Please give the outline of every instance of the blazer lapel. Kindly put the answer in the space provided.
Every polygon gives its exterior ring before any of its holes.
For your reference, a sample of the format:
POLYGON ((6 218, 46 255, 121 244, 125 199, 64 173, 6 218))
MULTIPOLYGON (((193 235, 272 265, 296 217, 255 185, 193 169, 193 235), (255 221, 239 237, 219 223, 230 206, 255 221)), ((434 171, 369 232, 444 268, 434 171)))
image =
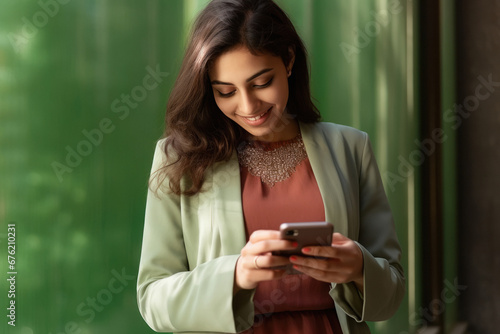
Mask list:
POLYGON ((219 230, 212 232, 220 237, 221 254, 227 255, 240 253, 246 242, 242 204, 240 172, 239 165, 236 153, 234 153, 229 162, 215 164, 213 168, 213 197, 214 203, 212 219, 212 227, 219 230))
POLYGON ((351 235, 348 226, 348 216, 346 204, 346 198, 350 198, 344 192, 339 174, 339 170, 338 163, 332 149, 335 143, 331 142, 327 142, 327 138, 321 129, 313 124, 306 124, 300 123, 300 126, 305 147, 314 174, 324 203, 326 220, 334 225, 335 231, 347 236, 351 235))

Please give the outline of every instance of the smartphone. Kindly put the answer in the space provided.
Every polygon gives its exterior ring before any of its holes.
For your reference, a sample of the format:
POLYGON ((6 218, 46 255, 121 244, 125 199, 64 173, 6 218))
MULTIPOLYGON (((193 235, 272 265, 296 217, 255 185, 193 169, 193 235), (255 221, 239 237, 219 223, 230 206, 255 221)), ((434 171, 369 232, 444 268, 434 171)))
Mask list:
POLYGON ((307 256, 301 252, 302 247, 313 246, 330 246, 332 241, 332 236, 334 228, 332 224, 328 222, 302 222, 298 223, 284 223, 280 225, 280 238, 283 239, 298 242, 298 247, 292 250, 287 250, 274 252, 275 255, 286 256, 296 255, 307 256))

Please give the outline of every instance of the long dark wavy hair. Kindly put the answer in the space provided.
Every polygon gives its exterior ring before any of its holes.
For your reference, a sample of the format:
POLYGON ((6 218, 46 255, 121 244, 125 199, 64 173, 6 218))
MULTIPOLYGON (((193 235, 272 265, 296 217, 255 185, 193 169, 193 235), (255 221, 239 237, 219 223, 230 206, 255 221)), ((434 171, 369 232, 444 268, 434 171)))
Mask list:
POLYGON ((306 123, 319 122, 320 114, 311 100, 307 54, 303 43, 286 13, 271 0, 212 0, 200 14, 195 22, 180 71, 168 101, 166 113, 165 148, 168 163, 156 172, 156 176, 160 178, 160 185, 167 178, 172 192, 178 195, 193 195, 201 191, 204 181, 205 172, 213 163, 229 160, 235 149, 246 133, 242 128, 223 114, 216 104, 208 73, 209 68, 214 60, 226 52, 239 46, 246 46, 253 55, 268 54, 282 58, 286 67, 292 59, 291 49, 294 53, 295 59, 292 75, 289 79, 289 98, 286 111, 297 120, 306 123), (188 178, 187 186, 181 186, 181 180, 184 176, 188 178))

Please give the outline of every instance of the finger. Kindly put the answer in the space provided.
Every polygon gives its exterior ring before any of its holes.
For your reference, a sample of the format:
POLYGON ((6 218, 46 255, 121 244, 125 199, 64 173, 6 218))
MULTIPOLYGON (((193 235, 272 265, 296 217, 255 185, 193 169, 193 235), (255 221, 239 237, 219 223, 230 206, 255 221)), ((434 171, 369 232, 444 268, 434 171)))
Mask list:
POLYGON ((332 240, 332 245, 337 244, 342 244, 348 241, 350 241, 350 239, 339 233, 333 233, 332 240))
POLYGON ((296 270, 311 277, 320 281, 329 282, 329 283, 334 281, 330 278, 332 277, 332 272, 331 274, 327 276, 325 272, 321 270, 314 268, 309 267, 296 264, 294 264, 293 267, 296 270))
POLYGON ((282 267, 287 266, 290 264, 290 260, 288 257, 280 256, 267 256, 263 258, 264 259, 259 258, 258 263, 260 267, 269 268, 269 269, 284 268, 282 267))
POLYGON ((242 256, 238 259, 237 269, 235 273, 235 278, 236 286, 241 289, 252 289, 256 287, 259 282, 279 279, 286 274, 286 270, 266 269, 255 269, 254 265, 249 269, 244 267, 248 267, 248 263, 245 262, 242 256))
POLYGON ((338 261, 330 259, 318 259, 309 257, 291 256, 289 261, 295 265, 297 265, 313 269, 319 270, 323 272, 332 272, 339 269, 338 266, 338 261))
MULTIPOLYGON (((263 239, 259 241, 254 240, 259 240, 259 236, 255 236, 253 240, 249 241, 242 251, 242 255, 254 255, 270 253, 275 251, 292 250, 297 249, 297 242, 280 239, 263 239)), ((265 234, 264 232, 260 235, 265 234)))
POLYGON ((265 270, 269 269, 273 270, 290 264, 290 260, 286 257, 279 256, 265 255, 257 255, 253 256, 248 255, 243 259, 245 268, 251 270, 265 270))
POLYGON ((355 242, 339 233, 334 233, 332 239, 332 246, 314 246, 306 247, 302 249, 302 253, 311 256, 319 257, 338 258, 342 258, 357 255, 359 248, 355 242))
POLYGON ((310 247, 305 247, 301 249, 302 253, 308 256, 319 258, 317 257, 328 258, 338 258, 339 256, 339 250, 337 247, 331 246, 308 246, 310 247))
POLYGON ((323 275, 323 271, 322 271, 318 269, 312 268, 305 266, 297 264, 293 264, 293 268, 303 273, 315 278, 319 277, 323 275))
POLYGON ((341 273, 333 272, 327 272, 317 269, 304 266, 297 265, 293 265, 294 269, 315 279, 319 281, 330 283, 346 283, 351 280, 345 278, 341 273))
POLYGON ((279 240, 280 238, 280 234, 278 231, 272 230, 258 230, 254 232, 250 236, 249 240, 251 243, 255 243, 266 240, 279 240))

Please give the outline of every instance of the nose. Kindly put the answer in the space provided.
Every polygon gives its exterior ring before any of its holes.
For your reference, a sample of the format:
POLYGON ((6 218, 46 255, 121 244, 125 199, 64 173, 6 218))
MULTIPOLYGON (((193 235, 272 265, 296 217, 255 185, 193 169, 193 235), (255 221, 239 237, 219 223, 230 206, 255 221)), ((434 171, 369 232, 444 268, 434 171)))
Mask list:
POLYGON ((241 96, 240 94, 240 99, 238 109, 238 113, 243 116, 251 116, 255 114, 259 109, 260 105, 260 101, 256 95, 252 92, 242 92, 241 96))

